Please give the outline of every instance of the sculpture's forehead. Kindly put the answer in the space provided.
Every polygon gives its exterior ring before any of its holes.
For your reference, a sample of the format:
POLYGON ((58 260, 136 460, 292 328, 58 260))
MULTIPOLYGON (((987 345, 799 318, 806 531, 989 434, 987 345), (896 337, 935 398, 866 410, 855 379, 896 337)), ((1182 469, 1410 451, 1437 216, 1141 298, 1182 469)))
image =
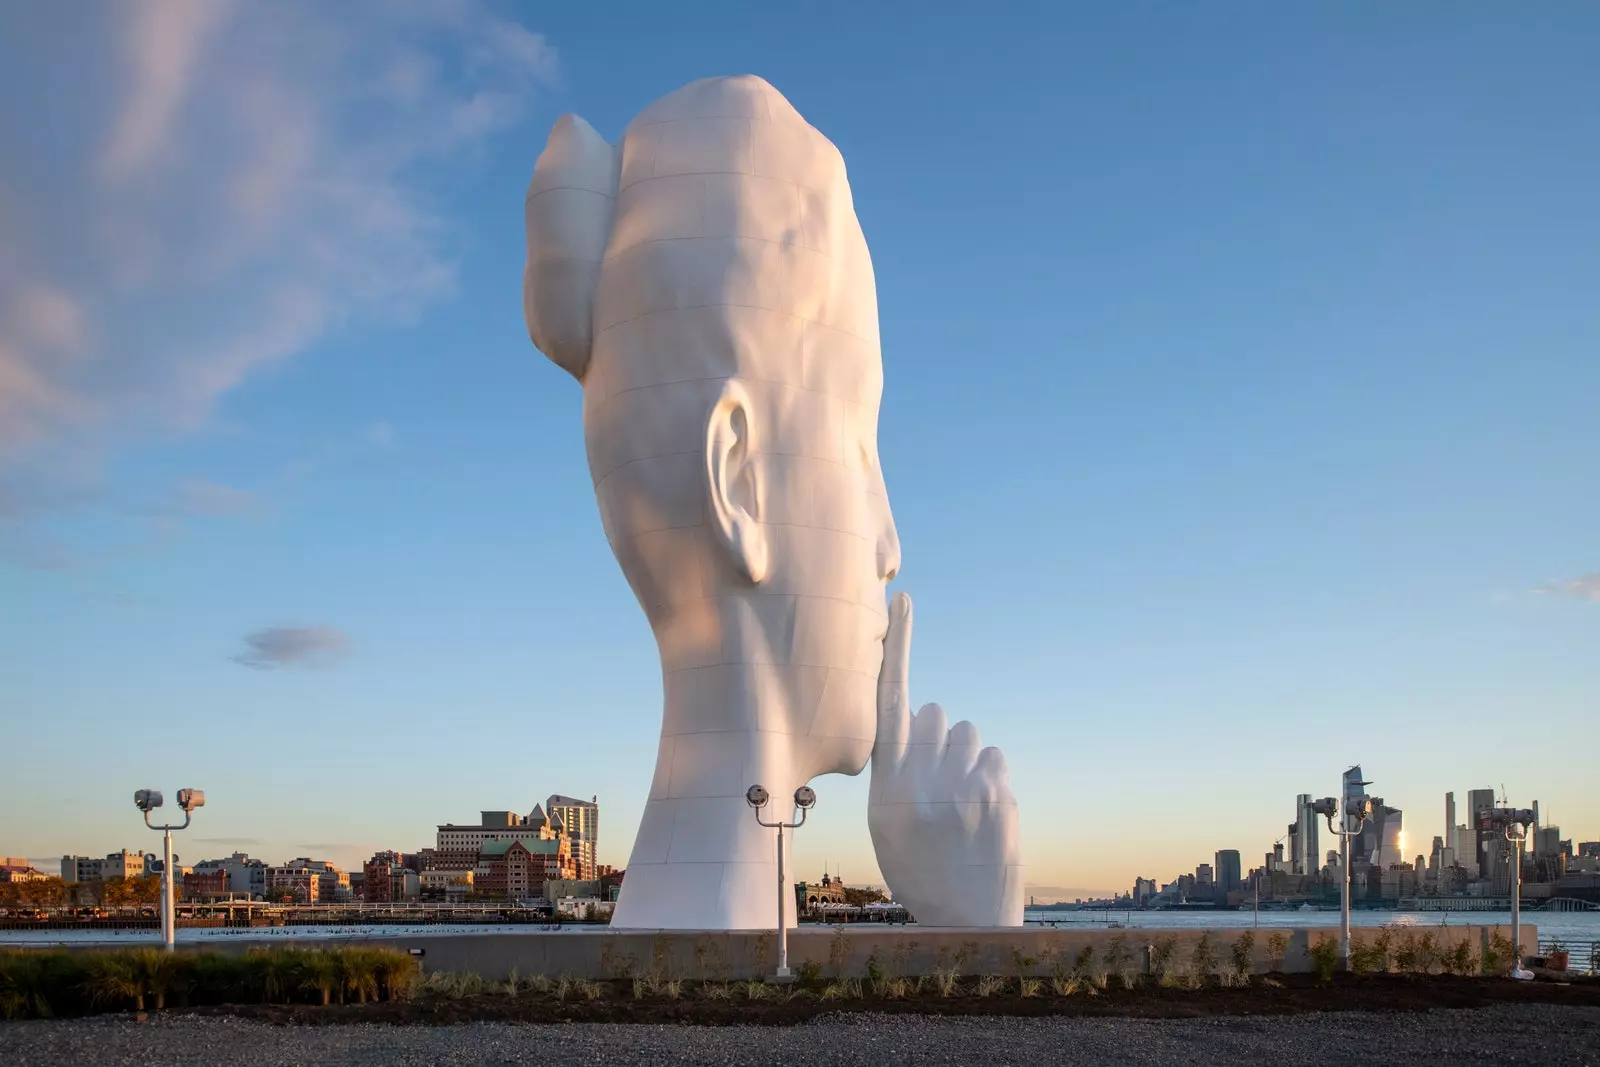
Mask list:
POLYGON ((620 184, 624 190, 644 179, 690 173, 715 173, 763 176, 822 192, 848 190, 843 158, 829 139, 812 127, 776 89, 754 75, 699 80, 646 107, 630 124, 623 137, 623 168, 620 184))
POLYGON ((630 125, 630 129, 659 122, 695 118, 730 117, 805 122, 798 112, 780 92, 764 79, 754 75, 738 75, 702 79, 691 83, 661 98, 641 111, 630 125))

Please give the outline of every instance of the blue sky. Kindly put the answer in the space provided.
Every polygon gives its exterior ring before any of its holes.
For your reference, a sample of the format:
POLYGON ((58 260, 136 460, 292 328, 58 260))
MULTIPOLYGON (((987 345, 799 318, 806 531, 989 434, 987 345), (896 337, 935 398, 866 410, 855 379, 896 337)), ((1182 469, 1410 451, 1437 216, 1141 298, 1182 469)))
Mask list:
MULTIPOLYGON (((577 387, 529 346, 520 316, 521 196, 551 122, 575 110, 613 139, 639 108, 695 77, 753 71, 769 80, 842 149, 878 274, 886 381, 880 445, 918 617, 911 696, 972 720, 1009 755, 1035 885, 1102 888, 1173 876, 1228 846, 1259 863, 1301 792, 1332 793, 1346 763, 1361 761, 1421 852, 1443 825, 1442 792, 1501 784, 1582 840, 1600 837, 1600 804, 1573 760, 1600 742, 1600 301, 1598 11, 1579 3, 1515 12, 1447 5, 973 5, 524 4, 234 5, 202 2, 105 8, 89 21, 33 6, 0 14, 0 713, 5 853, 47 856, 152 846, 128 799, 135 787, 203 786, 212 798, 179 853, 319 854, 352 864, 379 847, 422 848, 437 822, 568 793, 602 799, 602 861, 624 863, 654 761, 660 683, 651 635, 604 542, 584 463, 577 387)), ((863 779, 828 778, 796 850, 801 868, 873 879, 863 779)))

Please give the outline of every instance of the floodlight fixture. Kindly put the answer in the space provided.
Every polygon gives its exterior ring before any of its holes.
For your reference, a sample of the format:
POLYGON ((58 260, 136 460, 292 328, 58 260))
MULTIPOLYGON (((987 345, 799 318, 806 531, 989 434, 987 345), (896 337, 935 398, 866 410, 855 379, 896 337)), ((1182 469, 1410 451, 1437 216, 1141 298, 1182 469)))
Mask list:
POLYGON ((810 786, 800 786, 794 794, 794 802, 797 807, 803 810, 808 810, 816 804, 816 794, 810 786))
POLYGON ((761 784, 755 784, 750 786, 745 795, 748 804, 753 808, 759 809, 767 805, 769 801, 769 793, 761 784))
POLYGON ((1313 813, 1325 817, 1330 820, 1337 816, 1338 808, 1338 799, 1330 797, 1314 801, 1312 805, 1313 813))
MULTIPOLYGON (((164 835, 164 845, 161 863, 161 927, 164 946, 168 952, 173 951, 175 942, 174 871, 171 834, 175 830, 186 829, 190 824, 194 810, 204 805, 206 796, 201 789, 185 788, 177 792, 177 803, 185 815, 182 824, 155 825, 150 818, 151 812, 163 806, 164 800, 161 790, 142 789, 135 792, 135 804, 143 812, 146 825, 164 835)), ((147 860, 155 859, 151 855, 147 860)))

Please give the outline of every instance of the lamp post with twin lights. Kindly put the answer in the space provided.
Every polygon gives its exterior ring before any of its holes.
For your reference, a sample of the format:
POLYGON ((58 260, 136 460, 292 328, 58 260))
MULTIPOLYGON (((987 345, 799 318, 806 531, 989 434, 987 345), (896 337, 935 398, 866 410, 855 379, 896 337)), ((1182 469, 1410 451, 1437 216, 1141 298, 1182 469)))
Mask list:
POLYGON ((205 805, 205 796, 202 790, 187 788, 178 790, 177 797, 178 806, 185 812, 182 825, 153 825, 150 820, 150 813, 164 804, 163 794, 159 790, 141 789, 135 793, 135 804, 143 812, 147 826, 164 834, 164 852, 162 878, 161 926, 164 946, 167 951, 173 951, 175 943, 173 856, 171 835, 173 831, 186 829, 190 824, 193 810, 205 805))
POLYGON ((789 891, 785 874, 784 829, 796 829, 804 823, 807 812, 816 804, 816 793, 808 786, 800 786, 793 795, 793 803, 800 813, 795 822, 774 821, 769 823, 761 818, 761 810, 769 803, 769 792, 759 783, 747 789, 746 801, 755 811, 757 821, 761 826, 777 828, 777 866, 779 891, 777 920, 778 942, 778 963, 774 978, 777 982, 787 982, 792 980, 787 958, 786 901, 789 891))
POLYGON ((1313 813, 1325 816, 1330 832, 1340 838, 1341 874, 1341 902, 1340 955, 1341 965, 1345 970, 1349 970, 1350 942, 1350 915, 1351 881, 1349 839, 1360 833, 1373 807, 1370 799, 1365 793, 1348 797, 1341 828, 1336 829, 1334 823, 1339 811, 1339 801, 1335 798, 1324 798, 1313 803, 1313 813), (1351 826, 1352 818, 1356 822, 1351 826))

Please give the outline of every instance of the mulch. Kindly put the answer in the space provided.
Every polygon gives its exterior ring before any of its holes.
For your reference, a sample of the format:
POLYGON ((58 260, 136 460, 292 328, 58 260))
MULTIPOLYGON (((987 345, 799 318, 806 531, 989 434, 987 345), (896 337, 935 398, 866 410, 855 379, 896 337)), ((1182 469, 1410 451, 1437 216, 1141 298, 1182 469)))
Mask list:
POLYGON ((1538 1003, 1600 1007, 1600 979, 1579 978, 1525 982, 1506 979, 1408 975, 1338 975, 1328 984, 1298 973, 1254 979, 1248 986, 1191 989, 1150 986, 1057 996, 1046 987, 1039 996, 1022 997, 1015 990, 982 998, 970 993, 948 997, 930 991, 903 998, 819 999, 815 990, 785 1000, 709 999, 688 982, 678 1000, 658 996, 635 999, 630 982, 605 983, 605 993, 595 1000, 557 999, 551 994, 526 993, 513 997, 500 993, 454 998, 427 996, 405 1001, 324 1006, 314 1005, 240 1004, 177 1009, 202 1016, 224 1015, 281 1024, 306 1025, 370 1024, 447 1025, 475 1022, 559 1023, 584 1022, 715 1025, 792 1025, 825 1015, 859 1012, 956 1016, 1069 1016, 1162 1019, 1216 1016, 1283 1015, 1340 1011, 1401 1012, 1476 1008, 1501 1004, 1538 1003))

